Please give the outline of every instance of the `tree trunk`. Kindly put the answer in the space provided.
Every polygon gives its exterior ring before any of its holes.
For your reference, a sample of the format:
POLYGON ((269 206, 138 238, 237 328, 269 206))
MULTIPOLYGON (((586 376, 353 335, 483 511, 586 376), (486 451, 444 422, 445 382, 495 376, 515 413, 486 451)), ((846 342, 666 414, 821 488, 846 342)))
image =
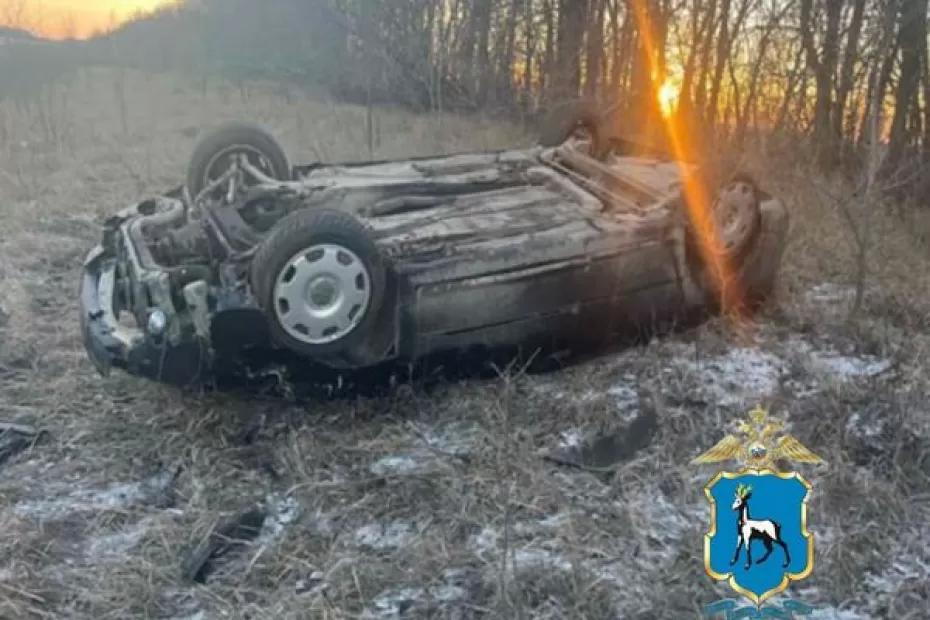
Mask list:
MULTIPOLYGON (((845 120, 845 109, 848 97, 854 86, 854 69, 857 61, 859 40, 863 23, 865 0, 854 0, 853 12, 847 36, 841 72, 833 116, 834 132, 834 137, 839 140, 843 140, 843 144, 849 143, 845 140, 846 134, 844 130, 845 120)), ((855 136, 850 136, 849 142, 853 141, 855 136)))
POLYGON ((524 20, 525 42, 526 47, 525 52, 525 62, 523 78, 523 108, 524 112, 530 112, 532 107, 533 95, 534 61, 536 53, 537 39, 536 25, 533 16, 533 0, 524 0, 524 20))
POLYGON ((838 56, 838 47, 839 25, 844 0, 825 0, 826 26, 820 54, 816 48, 812 10, 812 0, 801 0, 801 25, 802 43, 806 52, 808 68, 814 73, 816 89, 816 98, 813 122, 813 137, 819 165, 824 168, 831 168, 835 162, 835 144, 833 138, 831 115, 833 108, 833 85, 838 56))
POLYGON ((546 27, 544 59, 544 64, 542 72, 544 82, 543 87, 545 93, 544 98, 547 102, 554 100, 556 94, 553 82, 553 75, 555 71, 555 24, 553 6, 554 0, 544 0, 543 10, 546 27))
POLYGON ((699 114, 703 111, 707 95, 706 84, 710 66, 713 35, 715 31, 717 2, 712 0, 710 6, 707 10, 707 25, 704 34, 704 38, 701 48, 701 52, 699 56, 699 65, 700 69, 693 101, 694 108, 699 114))
POLYGON ((525 0, 511 0, 505 28, 502 48, 498 59, 496 99, 500 102, 513 103, 514 66, 514 62, 517 22, 517 17, 520 11, 520 5, 525 0))
POLYGON ((593 98, 597 95, 603 60, 603 26, 605 14, 606 0, 591 0, 589 7, 589 26, 587 36, 587 43, 585 81, 584 91, 586 96, 593 98))
POLYGON ((484 104, 489 101, 493 82, 493 72, 491 67, 489 43, 490 39, 491 5, 493 0, 475 0, 476 24, 478 30, 477 45, 478 99, 479 103, 484 104))
POLYGON ((711 87, 704 116, 708 129, 712 131, 716 120, 719 93, 724 67, 728 61, 729 39, 728 25, 731 0, 723 0, 719 21, 719 31, 717 35, 717 46, 715 56, 715 63, 711 81, 711 87))
POLYGON ((581 63, 582 41, 584 30, 586 1, 578 0, 559 0, 558 33, 556 68, 554 79, 553 90, 556 100, 567 100, 576 98, 579 93, 581 78, 581 63))
POLYGON ((895 99, 895 112, 891 125, 888 162, 893 165, 899 161, 910 141, 907 129, 907 122, 916 98, 921 69, 921 52, 926 42, 927 32, 926 24, 928 0, 903 0, 899 17, 899 40, 901 51, 901 67, 895 99))

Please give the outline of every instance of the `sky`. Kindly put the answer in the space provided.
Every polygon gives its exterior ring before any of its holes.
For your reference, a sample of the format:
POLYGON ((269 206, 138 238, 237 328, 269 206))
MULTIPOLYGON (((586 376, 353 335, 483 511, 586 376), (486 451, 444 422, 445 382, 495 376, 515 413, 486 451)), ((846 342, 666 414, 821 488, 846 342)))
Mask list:
POLYGON ((72 36, 80 38, 90 36, 93 32, 111 28, 121 23, 139 11, 149 11, 160 6, 174 2, 174 0, 0 0, 0 25, 19 27, 44 37, 57 38, 72 36))

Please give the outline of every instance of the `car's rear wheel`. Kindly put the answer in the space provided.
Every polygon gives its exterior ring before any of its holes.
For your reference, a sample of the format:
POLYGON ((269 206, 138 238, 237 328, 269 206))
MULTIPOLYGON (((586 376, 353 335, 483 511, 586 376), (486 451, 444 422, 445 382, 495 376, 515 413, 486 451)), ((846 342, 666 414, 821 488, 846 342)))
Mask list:
MULTIPOLYGON (((279 180, 287 180, 290 176, 290 167, 284 150, 271 134, 259 126, 247 123, 232 122, 223 124, 210 131, 199 140, 191 157, 187 177, 187 186, 191 196, 196 197, 205 189, 228 172, 234 164, 242 158, 267 177, 279 180)), ((225 185, 215 188, 216 196, 221 196, 226 189, 225 185)), ((249 179, 238 179, 247 185, 249 179)))
POLYGON ((545 116, 540 132, 539 145, 547 147, 553 147, 562 145, 570 142, 578 149, 598 158, 604 149, 604 131, 603 120, 595 104, 587 101, 576 101, 557 106, 545 116))
POLYGON ((722 253, 731 261, 741 261, 750 247, 761 225, 761 213, 758 195, 758 189, 752 179, 745 175, 741 174, 735 176, 719 190, 713 206, 713 217, 722 253))
POLYGON ((348 213, 331 209, 300 210, 281 220, 262 243, 253 260, 251 273, 252 287, 260 305, 268 316, 272 335, 278 344, 298 353, 309 356, 329 356, 349 351, 370 336, 383 302, 386 283, 385 267, 376 246, 361 223, 348 213))

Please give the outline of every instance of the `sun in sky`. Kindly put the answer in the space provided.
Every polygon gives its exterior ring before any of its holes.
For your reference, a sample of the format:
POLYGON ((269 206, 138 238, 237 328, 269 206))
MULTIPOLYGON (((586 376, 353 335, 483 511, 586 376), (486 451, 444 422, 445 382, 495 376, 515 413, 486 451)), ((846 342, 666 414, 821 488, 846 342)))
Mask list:
POLYGON ((99 32, 111 29, 119 25, 139 12, 146 12, 170 4, 176 4, 178 0, 0 0, 0 24, 27 30, 39 36, 51 38, 85 38, 99 32))
POLYGON ((677 105, 678 93, 678 89, 674 83, 670 78, 666 78, 657 90, 657 95, 661 113, 666 118, 670 117, 673 113, 677 105))

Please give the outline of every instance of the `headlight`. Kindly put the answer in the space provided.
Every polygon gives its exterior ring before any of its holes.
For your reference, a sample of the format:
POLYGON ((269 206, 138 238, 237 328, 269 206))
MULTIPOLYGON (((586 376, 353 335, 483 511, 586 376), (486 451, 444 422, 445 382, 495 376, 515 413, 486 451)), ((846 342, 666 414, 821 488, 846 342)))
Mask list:
POLYGON ((161 309, 155 309, 149 313, 147 324, 147 330, 150 335, 154 337, 158 337, 164 334, 168 320, 166 314, 161 309))

